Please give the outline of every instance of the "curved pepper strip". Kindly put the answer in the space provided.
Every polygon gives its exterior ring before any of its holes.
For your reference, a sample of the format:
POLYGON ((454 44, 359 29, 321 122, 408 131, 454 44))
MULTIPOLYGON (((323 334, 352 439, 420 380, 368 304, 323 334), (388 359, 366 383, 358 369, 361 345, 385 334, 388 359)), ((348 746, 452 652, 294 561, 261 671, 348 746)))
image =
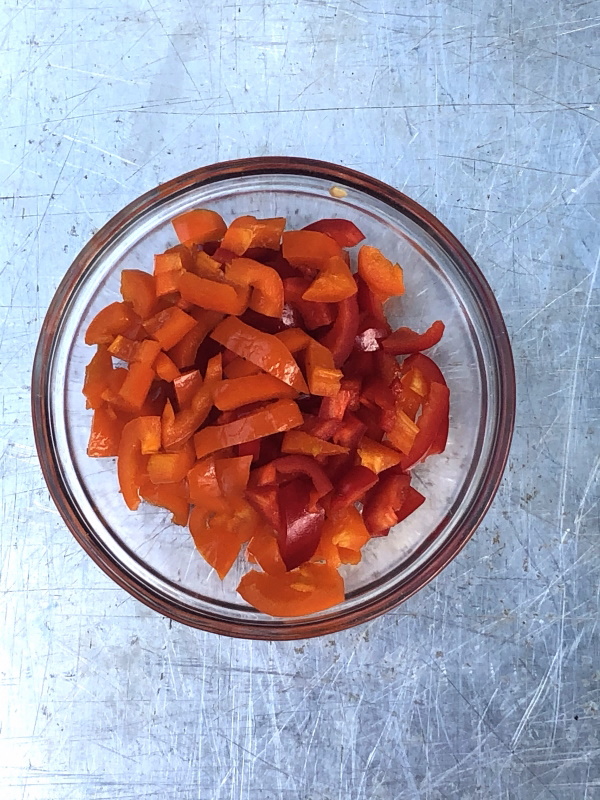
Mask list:
POLYGON ((323 508, 312 504, 313 484, 311 480, 300 476, 279 488, 278 496, 280 516, 282 522, 278 534, 278 543, 281 556, 287 569, 292 570, 309 560, 313 555, 319 543, 325 513, 323 508))
POLYGON ((303 422, 303 417, 296 403, 288 398, 276 402, 263 409, 238 420, 218 426, 209 426, 197 432, 194 438, 197 458, 199 458, 222 449, 300 426, 303 422))
POLYGON ((290 617, 306 615, 330 608, 344 601, 344 587, 342 578, 337 570, 325 564, 318 564, 309 562, 283 575, 271 575, 252 570, 243 576, 237 588, 238 592, 246 602, 263 613, 281 617, 290 617))
POLYGON ((189 407, 175 413, 170 401, 166 402, 162 417, 162 447, 168 451, 177 451, 186 441, 190 439, 206 419, 213 405, 213 399, 214 381, 205 381, 193 397, 189 407))
POLYGON ((430 385, 429 393, 423 405, 421 414, 417 421, 418 432, 410 450, 403 458, 400 465, 405 471, 418 462, 424 459, 431 450, 440 444, 440 431, 444 436, 447 431, 449 411, 449 390, 447 386, 435 382, 430 385))
POLYGON ((238 355, 253 363, 280 380, 294 387, 297 391, 306 393, 308 389, 298 366, 290 351, 276 335, 264 333, 250 326, 233 316, 230 316, 217 325, 209 336, 238 355))
POLYGON ((284 298, 284 289, 282 280, 275 269, 248 258, 235 258, 225 267, 225 275, 227 279, 236 284, 247 287, 252 289, 249 302, 249 308, 268 317, 280 318, 283 312, 284 298))
POLYGON ((431 348, 440 341, 443 335, 445 327, 442 321, 436 320, 424 333, 420 334, 407 327, 400 327, 382 341, 382 346, 385 351, 394 355, 405 355, 419 352, 431 348))
POLYGON ((381 476, 377 485, 371 489, 365 498, 363 510, 363 519, 366 527, 371 537, 386 536, 389 532, 390 528, 397 524, 400 512, 405 502, 410 484, 410 479, 409 475, 386 474, 381 476))
POLYGON ((365 239, 365 236, 359 228, 352 222, 348 220, 335 218, 331 219, 325 218, 314 222, 304 227, 303 230, 308 231, 317 231, 325 234, 329 236, 342 248, 350 248, 356 245, 365 239))
POLYGON ((200 277, 190 272, 186 272, 181 277, 178 283, 178 289, 182 298, 204 309, 208 310, 237 315, 242 313, 247 308, 249 292, 247 287, 234 286, 227 283, 200 277))
POLYGON ((241 257, 250 247, 265 248, 271 250, 278 250, 286 221, 283 217, 263 219, 258 219, 253 216, 247 215, 235 219, 228 228, 221 242, 221 247, 241 257))
POLYGON ((329 303, 310 301, 302 298, 311 285, 310 279, 297 277, 288 277, 283 280, 285 302, 300 315, 306 329, 313 330, 331 324, 335 318, 335 306, 329 303))
POLYGON ((120 334, 129 338, 135 338, 139 330, 141 321, 139 317, 128 303, 122 302, 114 302, 102 309, 91 321, 86 331, 85 338, 85 343, 89 345, 98 344, 110 345, 115 337, 120 334))
POLYGON ((86 408, 91 408, 96 409, 102 406, 104 402, 102 395, 108 387, 110 378, 109 377, 113 370, 112 358, 106 346, 99 346, 96 352, 85 369, 85 377, 82 392, 86 399, 86 408))
POLYGON ((338 303, 338 312, 331 329, 320 339, 321 343, 331 351, 336 368, 342 366, 352 351, 359 324, 359 317, 358 304, 356 294, 338 303))
POLYGON ((286 455, 271 461, 268 467, 280 474, 285 475, 300 475, 305 476, 312 481, 314 489, 310 495, 310 509, 314 508, 317 502, 332 490, 333 486, 323 469, 314 458, 306 455, 286 455))

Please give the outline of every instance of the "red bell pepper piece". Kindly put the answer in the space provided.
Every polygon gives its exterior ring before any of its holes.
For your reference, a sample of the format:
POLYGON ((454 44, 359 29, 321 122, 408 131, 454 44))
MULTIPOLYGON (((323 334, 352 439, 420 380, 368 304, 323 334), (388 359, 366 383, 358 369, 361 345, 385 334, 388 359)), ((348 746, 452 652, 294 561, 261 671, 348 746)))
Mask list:
POLYGON ((432 347, 440 341, 443 335, 445 327, 443 322, 437 319, 424 333, 420 334, 407 327, 401 327, 390 334, 387 338, 383 339, 382 346, 384 350, 395 355, 399 355, 415 353, 432 347))
POLYGON ((367 491, 377 483, 378 479, 377 475, 369 469, 363 466, 352 466, 340 479, 335 488, 331 502, 331 511, 334 512, 361 500, 367 491))
POLYGON ((237 447, 237 451, 239 456, 251 456, 252 461, 257 461, 260 456, 261 442, 259 439, 248 442, 241 443, 237 447))
POLYGON ((422 412, 417 421, 418 432, 410 451, 402 458, 401 467, 406 470, 425 458, 433 445, 436 450, 442 443, 439 435, 444 436, 447 431, 449 411, 449 391, 447 386, 435 382, 430 385, 429 393, 423 405, 422 412))
POLYGON ((310 280, 298 277, 284 278, 284 294, 285 302, 301 316, 305 327, 309 330, 313 330, 332 324, 335 318, 335 305, 328 302, 316 302, 303 299, 303 295, 311 285, 310 280))
POLYGON ((304 422, 300 430, 324 440, 332 439, 331 438, 341 425, 341 421, 337 419, 322 419, 309 414, 304 414, 304 422))
POLYGON ((279 549, 283 560, 288 570, 294 569, 311 558, 318 545, 325 513, 322 507, 314 507, 310 500, 313 490, 313 483, 307 478, 299 477, 280 487, 278 494, 281 523, 278 539, 279 549))
POLYGON ((347 359, 353 347, 359 324, 358 303, 355 294, 337 304, 337 315, 331 328, 320 340, 332 353, 335 366, 339 368, 347 359))
POLYGON ((404 502, 398 513, 397 511, 398 522, 401 522, 413 513, 424 503, 426 498, 413 487, 409 486, 404 502))
POLYGON ((348 220, 335 218, 333 219, 321 219, 304 227, 303 230, 316 231, 323 233, 329 236, 342 248, 350 248, 356 245, 365 239, 365 235, 360 230, 354 223, 348 220))
POLYGON ((352 413, 348 411, 345 415, 340 426, 333 435, 333 441, 338 444, 350 449, 356 449, 362 440, 368 426, 352 413))
POLYGON ((269 466, 281 475, 298 475, 305 476, 311 480, 314 488, 311 494, 311 500, 310 504, 311 508, 333 488, 331 482, 321 467, 315 459, 306 455, 287 455, 273 460, 269 466))
POLYGON ((433 382, 445 385, 447 384, 441 371, 432 359, 422 353, 416 353, 403 360, 401 367, 401 374, 406 375, 410 370, 415 369, 421 373, 427 382, 428 386, 433 382))
POLYGON ((357 274, 355 278, 358 290, 358 300, 360 316, 366 327, 371 326, 377 328, 385 328, 389 334, 391 330, 385 314, 381 298, 374 293, 361 275, 357 274))
POLYGON ((390 528, 397 524, 399 518, 399 514, 406 499, 411 480, 408 475, 386 474, 380 476, 378 484, 370 490, 364 500, 363 513, 363 519, 371 537, 386 536, 389 532, 390 528))
POLYGON ((272 528, 278 532, 281 528, 282 522, 279 510, 278 497, 278 487, 274 485, 269 486, 253 486, 248 488, 245 495, 248 501, 267 521, 272 528))
POLYGON ((210 334, 212 338, 235 353, 260 367, 265 371, 293 387, 300 392, 307 392, 308 388, 297 364, 289 350, 277 337, 270 334, 263 333, 242 322, 234 316, 230 316, 221 322, 210 334))

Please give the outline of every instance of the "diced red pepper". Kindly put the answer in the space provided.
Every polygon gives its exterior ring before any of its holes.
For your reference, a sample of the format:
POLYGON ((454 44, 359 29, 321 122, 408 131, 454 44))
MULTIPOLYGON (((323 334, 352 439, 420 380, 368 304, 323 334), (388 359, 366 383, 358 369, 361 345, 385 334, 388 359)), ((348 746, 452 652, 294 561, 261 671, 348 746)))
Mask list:
POLYGON ((288 570, 294 569, 311 558, 318 545, 325 513, 322 507, 314 507, 311 501, 313 486, 312 481, 306 478, 299 477, 280 487, 278 495, 280 516, 282 522, 279 532, 278 544, 282 558, 288 570))
POLYGON ((367 491, 377 483, 378 479, 377 475, 368 468, 359 465, 351 467, 342 477, 336 486, 331 502, 331 510, 335 511, 354 504, 355 502, 360 501, 367 491))
POLYGON ((412 354, 432 347, 441 340, 445 327, 443 322, 436 320, 424 333, 420 334, 407 327, 400 327, 383 340, 382 345, 387 352, 397 355, 412 354))
POLYGON ((440 431, 443 436, 447 430, 449 410, 449 391, 447 386, 435 382, 430 385, 429 394, 425 400, 420 417, 417 421, 418 431, 411 449, 404 457, 401 463, 402 469, 408 469, 425 457, 434 443, 438 448, 441 444, 440 431))
POLYGON ((365 239, 364 235, 354 223, 348 220, 335 218, 336 219, 321 219, 304 227, 303 230, 316 231, 323 233, 329 236, 342 248, 350 248, 356 245, 365 239))
POLYGON ((362 440, 368 426, 364 423, 351 412, 347 411, 340 426, 333 436, 333 441, 338 444, 350 449, 356 449, 362 440))
POLYGON ((321 402, 319 413, 319 418, 324 419, 331 419, 342 420, 347 410, 356 410, 359 404, 360 390, 360 381, 352 379, 342 379, 339 392, 334 397, 325 397, 321 402))
POLYGON ((327 302, 316 302, 303 299, 303 295, 311 285, 311 281, 305 278, 295 277, 284 278, 284 301, 299 313, 306 328, 312 330, 332 324, 335 318, 335 305, 327 302))
POLYGON ((269 466, 282 475, 298 475, 305 476, 311 480, 314 487, 314 489, 311 493, 310 507, 313 508, 319 500, 333 489, 331 482, 321 467, 315 459, 306 455, 287 455, 273 460, 269 466))
POLYGON ((390 529, 398 522, 399 514, 406 499, 411 480, 408 475, 385 474, 381 476, 376 486, 370 490, 365 499, 363 510, 363 518, 366 527, 372 537, 388 535, 390 529))
POLYGON ((332 353, 335 366, 339 368, 343 365, 352 350, 357 332, 359 320, 358 303, 355 294, 337 304, 338 309, 336 318, 330 330, 320 340, 332 353))

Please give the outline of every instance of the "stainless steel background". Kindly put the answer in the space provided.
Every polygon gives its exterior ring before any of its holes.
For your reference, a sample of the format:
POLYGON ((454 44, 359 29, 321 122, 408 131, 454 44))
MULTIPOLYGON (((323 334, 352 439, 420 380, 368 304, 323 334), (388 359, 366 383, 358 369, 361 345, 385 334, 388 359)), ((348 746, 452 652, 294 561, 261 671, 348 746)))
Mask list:
POLYGON ((2 233, 0 239, 0 428, 1 476, 0 797, 4 800, 151 798, 171 800, 426 800, 492 798, 591 800, 600 799, 599 486, 599 137, 600 1, 569 0, 365 0, 262 2, 118 2, 4 0, 0 16, 0 157, 2 233), (322 639, 278 644, 231 641, 171 624, 118 590, 86 557, 64 527, 47 494, 34 451, 29 409, 30 366, 39 328, 51 296, 74 255, 97 228, 138 193, 193 167, 223 159, 262 154, 302 155, 341 162, 392 183, 431 209, 465 242, 495 289, 513 338, 519 385, 517 429, 509 467, 493 508, 465 551, 436 581, 400 609, 360 628, 322 639))

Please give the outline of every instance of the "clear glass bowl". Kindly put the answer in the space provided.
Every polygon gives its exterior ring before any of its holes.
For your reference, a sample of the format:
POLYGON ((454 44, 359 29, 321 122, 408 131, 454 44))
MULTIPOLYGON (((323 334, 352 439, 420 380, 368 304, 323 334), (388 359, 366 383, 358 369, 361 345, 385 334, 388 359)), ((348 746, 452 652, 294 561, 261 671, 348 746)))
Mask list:
POLYGON ((479 524, 497 489, 508 454, 514 420, 515 386, 510 343, 497 303, 479 269, 455 237, 427 211, 400 192, 363 174, 327 163, 294 158, 257 158, 224 163, 195 170, 147 193, 120 212, 97 233, 77 257, 58 288, 43 325, 33 368, 32 403, 36 443, 49 491, 71 532, 90 556, 114 580, 142 602, 179 622, 227 635, 261 639, 294 639, 334 632, 365 621, 399 604, 431 580, 462 548, 479 524), (367 240, 403 266, 407 294, 389 305, 390 323, 424 329, 437 318, 446 322, 446 334, 432 354, 442 369, 451 389, 451 423, 447 450, 414 470, 415 486, 428 498, 425 504, 386 538, 368 542, 360 565, 342 568, 347 592, 344 603, 327 611, 294 619, 271 618, 248 607, 235 592, 240 576, 250 567, 241 557, 223 583, 197 552, 187 529, 171 525, 168 514, 143 503, 138 512, 128 511, 119 493, 114 459, 88 459, 86 449, 91 416, 81 393, 85 367, 94 350, 84 344, 84 331, 96 312, 119 297, 119 274, 124 267, 151 270, 153 255, 176 242, 170 219, 196 206, 215 209, 228 221, 241 214, 287 217, 289 228, 298 228, 324 216, 350 218, 366 234, 367 240), (346 190, 342 199, 329 194, 333 185, 346 190))

